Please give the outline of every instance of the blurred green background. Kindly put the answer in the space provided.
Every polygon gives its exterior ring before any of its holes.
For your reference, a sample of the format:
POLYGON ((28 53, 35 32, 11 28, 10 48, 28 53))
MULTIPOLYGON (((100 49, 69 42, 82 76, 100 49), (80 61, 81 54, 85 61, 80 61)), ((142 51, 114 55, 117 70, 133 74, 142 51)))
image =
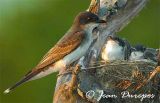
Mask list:
MULTIPOLYGON (((88 7, 90 0, 0 0, 0 103, 52 103, 52 99, 55 85, 56 81, 56 73, 41 79, 26 83, 26 84, 19 87, 11 93, 6 95, 3 94, 3 91, 21 78, 27 72, 38 63, 43 55, 61 38, 71 25, 73 20, 75 16, 78 12, 83 11, 88 7)), ((119 36, 123 37, 129 40, 133 44, 140 43, 146 46, 154 48, 158 48, 160 39, 160 30, 159 32, 160 26, 160 0, 151 0, 147 5, 137 17, 124 29, 119 33, 118 32, 119 36)))

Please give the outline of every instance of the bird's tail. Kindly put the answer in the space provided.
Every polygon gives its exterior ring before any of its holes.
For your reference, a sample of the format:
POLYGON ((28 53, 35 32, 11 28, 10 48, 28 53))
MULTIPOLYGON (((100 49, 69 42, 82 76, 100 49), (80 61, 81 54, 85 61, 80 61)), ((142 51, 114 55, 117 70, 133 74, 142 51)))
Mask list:
POLYGON ((14 85, 4 91, 4 94, 7 94, 17 87, 26 82, 29 81, 41 71, 33 71, 35 72, 31 71, 30 72, 26 74, 24 78, 23 78, 18 82, 14 85))

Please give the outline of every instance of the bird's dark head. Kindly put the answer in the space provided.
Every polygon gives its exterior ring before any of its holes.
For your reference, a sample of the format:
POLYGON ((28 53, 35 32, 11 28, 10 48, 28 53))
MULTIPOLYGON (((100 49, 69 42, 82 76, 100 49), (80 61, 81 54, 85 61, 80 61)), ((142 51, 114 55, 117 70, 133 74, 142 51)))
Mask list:
POLYGON ((79 13, 76 17, 74 21, 74 24, 83 26, 84 25, 92 23, 106 23, 106 21, 102 20, 100 20, 98 16, 90 12, 83 12, 79 13))
POLYGON ((144 52, 146 49, 146 47, 140 44, 137 44, 135 47, 136 51, 139 51, 144 52))
POLYGON ((124 40, 123 40, 116 36, 111 36, 111 35, 107 37, 107 43, 112 43, 114 46, 114 44, 118 44, 120 46, 124 47, 125 45, 125 44, 124 40))

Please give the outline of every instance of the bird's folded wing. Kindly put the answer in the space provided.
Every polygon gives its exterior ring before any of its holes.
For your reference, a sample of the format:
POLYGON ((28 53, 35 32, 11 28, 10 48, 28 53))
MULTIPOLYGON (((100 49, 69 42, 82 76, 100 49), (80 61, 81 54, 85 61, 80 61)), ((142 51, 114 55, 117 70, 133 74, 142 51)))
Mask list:
POLYGON ((79 46, 84 37, 84 33, 82 32, 74 32, 76 33, 67 35, 58 42, 49 52, 45 55, 40 63, 33 69, 26 74, 21 80, 11 87, 4 91, 6 92, 3 93, 8 93, 15 88, 25 82, 29 80, 36 75, 42 71, 44 71, 45 67, 46 67, 55 62, 61 59, 65 56, 71 52, 79 46))
POLYGON ((35 68, 36 69, 40 69, 50 65, 51 64, 61 59, 65 56, 70 53, 74 50, 80 45, 82 40, 83 40, 84 36, 84 32, 80 31, 82 32, 76 32, 73 34, 67 35, 60 40, 54 47, 49 50, 49 51, 43 58, 40 62, 35 68))

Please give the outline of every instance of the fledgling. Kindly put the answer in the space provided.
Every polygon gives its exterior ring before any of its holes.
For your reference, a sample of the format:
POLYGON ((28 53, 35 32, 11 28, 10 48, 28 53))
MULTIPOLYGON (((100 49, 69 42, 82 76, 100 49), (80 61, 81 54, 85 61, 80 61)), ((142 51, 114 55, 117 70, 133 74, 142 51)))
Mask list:
POLYGON ((100 20, 98 16, 90 12, 80 12, 76 17, 73 23, 73 24, 69 30, 60 40, 43 58, 35 68, 34 68, 24 76, 21 80, 11 87, 4 91, 4 93, 8 93, 15 88, 25 82, 41 78, 50 74, 61 70, 69 66, 70 64, 79 59, 86 53, 93 40, 94 40, 97 38, 97 34, 95 34, 95 30, 99 25, 99 23, 105 23, 105 21, 101 20, 100 20))
POLYGON ((155 62, 157 62, 157 55, 158 53, 156 49, 151 48, 147 48, 144 46, 140 44, 137 45, 133 48, 132 49, 131 53, 130 60, 146 60, 144 59, 149 60, 151 60, 155 62))
POLYGON ((157 57, 159 50, 157 49, 150 48, 146 48, 146 50, 144 52, 144 58, 147 59, 151 60, 155 62, 159 61, 158 60, 158 57, 157 57))
POLYGON ((144 59, 144 51, 147 49, 142 45, 139 44, 137 45, 131 49, 131 54, 129 58, 131 60, 140 60, 144 59))
POLYGON ((112 36, 108 36, 106 42, 106 43, 103 48, 102 51, 101 56, 104 61, 108 61, 109 63, 109 61, 120 60, 128 60, 128 58, 130 54, 130 46, 128 42, 119 38, 120 37, 112 36))

